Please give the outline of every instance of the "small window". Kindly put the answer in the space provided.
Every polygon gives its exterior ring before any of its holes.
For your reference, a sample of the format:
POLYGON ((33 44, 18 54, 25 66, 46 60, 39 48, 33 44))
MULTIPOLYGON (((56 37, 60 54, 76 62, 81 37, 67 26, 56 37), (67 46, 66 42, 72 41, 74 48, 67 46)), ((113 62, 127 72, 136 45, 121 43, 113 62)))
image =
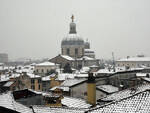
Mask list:
POLYGON ((41 79, 38 79, 38 83, 41 83, 41 79))
POLYGON ((39 91, 40 89, 40 84, 38 87, 39 91))
POLYGON ((49 72, 48 68, 47 70, 47 74, 49 72))
POLYGON ((78 48, 75 48, 75 55, 78 55, 78 48))
POLYGON ((36 72, 38 73, 39 70, 37 68, 36 72))
POLYGON ((35 80, 34 82, 34 79, 31 79, 31 84, 34 84, 35 80))

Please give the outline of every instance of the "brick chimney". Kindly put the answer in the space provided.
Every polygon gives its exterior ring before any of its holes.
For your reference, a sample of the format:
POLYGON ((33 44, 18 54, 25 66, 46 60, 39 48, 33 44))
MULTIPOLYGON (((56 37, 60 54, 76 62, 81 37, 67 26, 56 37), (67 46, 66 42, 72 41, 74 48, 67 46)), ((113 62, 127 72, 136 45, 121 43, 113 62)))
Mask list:
POLYGON ((87 102, 92 105, 95 106, 96 104, 96 89, 95 76, 94 78, 93 73, 89 73, 88 75, 87 88, 87 102))

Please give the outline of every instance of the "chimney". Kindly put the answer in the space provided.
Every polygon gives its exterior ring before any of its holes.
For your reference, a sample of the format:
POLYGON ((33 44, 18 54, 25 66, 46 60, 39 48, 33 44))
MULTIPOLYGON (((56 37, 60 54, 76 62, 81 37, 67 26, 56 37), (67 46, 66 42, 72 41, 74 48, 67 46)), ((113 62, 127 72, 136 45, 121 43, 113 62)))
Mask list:
POLYGON ((96 104, 96 89, 95 76, 94 78, 93 73, 89 73, 88 75, 87 88, 87 102, 92 105, 95 106, 96 104))

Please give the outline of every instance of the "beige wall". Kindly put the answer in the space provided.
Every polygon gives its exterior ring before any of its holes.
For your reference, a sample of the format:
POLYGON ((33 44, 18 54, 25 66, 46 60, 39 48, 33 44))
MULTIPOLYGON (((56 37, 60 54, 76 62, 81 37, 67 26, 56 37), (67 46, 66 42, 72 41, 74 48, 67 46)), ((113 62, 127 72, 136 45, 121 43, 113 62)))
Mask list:
POLYGON ((67 53, 67 49, 69 48, 70 49, 70 53, 69 56, 74 57, 74 58, 77 57, 79 58, 83 56, 84 54, 84 46, 78 46, 80 47, 74 46, 72 47, 63 47, 62 50, 62 54, 65 55, 69 55, 67 53), (78 55, 76 56, 75 51, 76 47, 78 50, 78 55))
POLYGON ((34 70, 36 72, 34 73, 41 74, 45 74, 49 71, 53 69, 56 69, 57 66, 35 66, 34 70), (43 73, 42 71, 43 69, 43 73), (38 71, 37 72, 37 70, 38 70, 38 71))
POLYGON ((42 91, 42 84, 41 77, 35 78, 31 78, 26 75, 21 75, 23 76, 19 76, 21 77, 19 78, 22 83, 23 85, 24 83, 24 87, 21 88, 23 89, 25 88, 32 89, 32 86, 34 86, 34 89, 32 90, 38 91, 42 91), (30 82, 32 81, 30 80, 34 80, 34 84, 30 82), (38 78, 41 82, 39 84, 38 82, 38 78), (39 86, 40 84, 40 88, 39 90, 39 86))

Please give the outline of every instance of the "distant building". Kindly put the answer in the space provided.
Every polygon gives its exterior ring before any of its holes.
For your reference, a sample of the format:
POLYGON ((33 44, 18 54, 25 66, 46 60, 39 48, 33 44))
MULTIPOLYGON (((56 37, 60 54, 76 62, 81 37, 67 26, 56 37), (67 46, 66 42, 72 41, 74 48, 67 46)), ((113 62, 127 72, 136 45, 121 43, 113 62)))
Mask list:
POLYGON ((67 55, 74 58, 80 58, 84 56, 85 55, 89 57, 91 57, 95 58, 95 54, 94 51, 90 50, 90 44, 87 40, 86 43, 77 33, 76 29, 76 25, 74 21, 74 16, 71 17, 72 21, 70 24, 70 30, 68 35, 63 39, 61 43, 61 47, 62 51, 61 50, 62 55, 67 55))
POLYGON ((41 78, 42 80, 41 76, 28 73, 25 73, 19 77, 20 85, 25 86, 22 88, 21 89, 27 88, 30 89, 37 91, 42 91, 42 82, 41 78))
POLYGON ((7 63, 8 61, 8 54, 4 53, 0 53, 0 63, 7 63))
POLYGON ((99 66, 99 59, 96 59, 95 57, 95 53, 94 51, 90 49, 90 44, 87 39, 86 43, 77 33, 76 29, 76 25, 74 21, 74 16, 73 16, 71 17, 72 21, 70 24, 70 30, 68 35, 62 40, 61 45, 61 55, 59 55, 49 60, 51 62, 55 63, 60 64, 61 67, 64 67, 68 62, 70 65, 70 66, 76 69, 81 69, 83 67, 88 66, 92 66, 94 65, 99 66))
POLYGON ((36 64, 34 69, 35 73, 43 76, 50 73, 51 71, 56 69, 58 66, 57 64, 50 62, 46 61, 48 62, 39 63, 41 64, 36 64))
POLYGON ((136 57, 129 57, 117 60, 116 62, 116 66, 119 67, 124 67, 124 66, 128 68, 132 68, 145 67, 150 67, 150 57, 138 56, 136 57))

